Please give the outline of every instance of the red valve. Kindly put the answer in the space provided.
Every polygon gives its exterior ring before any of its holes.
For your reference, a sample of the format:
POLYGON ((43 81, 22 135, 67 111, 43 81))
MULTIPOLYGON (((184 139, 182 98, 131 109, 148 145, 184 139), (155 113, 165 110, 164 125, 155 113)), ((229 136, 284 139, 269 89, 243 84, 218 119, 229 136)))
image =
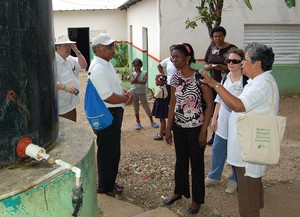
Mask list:
POLYGON ((32 140, 30 138, 26 137, 25 137, 19 141, 16 149, 17 155, 22 158, 24 158, 26 155, 26 150, 29 145, 32 144, 32 140))

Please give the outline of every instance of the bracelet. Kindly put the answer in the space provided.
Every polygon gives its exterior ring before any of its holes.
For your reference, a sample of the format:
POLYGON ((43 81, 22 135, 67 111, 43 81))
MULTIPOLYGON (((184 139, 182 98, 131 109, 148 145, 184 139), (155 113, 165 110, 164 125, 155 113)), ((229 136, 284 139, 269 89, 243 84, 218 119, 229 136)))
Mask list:
POLYGON ((66 84, 64 84, 62 90, 66 91, 65 90, 66 88, 66 84))
POLYGON ((218 85, 216 85, 212 88, 216 89, 220 86, 223 86, 219 83, 216 84, 218 85))
POLYGON ((80 50, 78 53, 76 53, 77 56, 81 54, 80 50))

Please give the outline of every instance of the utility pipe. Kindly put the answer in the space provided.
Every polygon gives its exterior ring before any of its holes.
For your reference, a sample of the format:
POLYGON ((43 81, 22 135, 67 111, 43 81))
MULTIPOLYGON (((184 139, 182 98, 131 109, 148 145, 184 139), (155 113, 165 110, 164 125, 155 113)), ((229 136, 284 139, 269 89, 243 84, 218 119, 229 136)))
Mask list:
MULTIPOLYGON (((80 211, 83 201, 83 189, 81 183, 81 169, 70 164, 60 159, 55 160, 47 154, 45 149, 37 145, 33 144, 30 138, 25 137, 19 141, 17 147, 16 151, 18 156, 22 158, 28 156, 39 161, 43 160, 43 159, 47 160, 49 164, 56 164, 61 167, 55 170, 61 171, 65 169, 71 170, 75 175, 76 180, 75 181, 75 185, 73 189, 72 199, 72 203, 74 208, 72 215, 76 217, 80 211)), ((9 193, 4 195, 0 195, 0 200, 16 194, 27 190, 39 184, 49 178, 53 176, 50 172, 51 176, 45 176, 37 180, 29 185, 9 193)), ((53 173, 57 175, 57 172, 53 173)))

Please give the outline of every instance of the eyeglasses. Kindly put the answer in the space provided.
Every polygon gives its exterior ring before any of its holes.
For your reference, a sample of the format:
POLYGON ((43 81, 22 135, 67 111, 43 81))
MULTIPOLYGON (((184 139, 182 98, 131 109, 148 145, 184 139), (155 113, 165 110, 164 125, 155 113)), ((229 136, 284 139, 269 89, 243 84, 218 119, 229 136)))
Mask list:
POLYGON ((114 48, 114 43, 112 43, 108 45, 103 45, 107 48, 110 49, 114 48))
POLYGON ((226 64, 232 63, 233 64, 238 64, 242 62, 242 60, 230 59, 228 59, 226 60, 225 61, 226 64))

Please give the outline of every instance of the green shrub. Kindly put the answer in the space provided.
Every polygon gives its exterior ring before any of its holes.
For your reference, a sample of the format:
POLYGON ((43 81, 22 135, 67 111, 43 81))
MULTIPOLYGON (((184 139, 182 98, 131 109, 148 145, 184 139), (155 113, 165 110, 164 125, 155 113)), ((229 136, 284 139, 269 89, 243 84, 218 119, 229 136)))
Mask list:
POLYGON ((128 53, 127 48, 128 46, 126 42, 122 41, 120 43, 116 43, 115 46, 115 53, 114 58, 116 61, 115 67, 128 67, 128 53))
POLYGON ((116 72, 119 74, 121 80, 124 81, 130 81, 130 75, 132 71, 132 68, 130 67, 115 67, 116 72))

